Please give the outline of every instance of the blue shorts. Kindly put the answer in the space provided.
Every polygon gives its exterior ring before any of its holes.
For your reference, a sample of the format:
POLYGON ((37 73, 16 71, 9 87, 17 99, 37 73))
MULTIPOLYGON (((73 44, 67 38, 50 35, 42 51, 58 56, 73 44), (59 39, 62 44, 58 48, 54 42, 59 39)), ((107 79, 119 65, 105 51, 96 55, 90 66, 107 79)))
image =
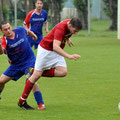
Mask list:
POLYGON ((27 75, 28 71, 30 68, 34 68, 35 61, 30 61, 32 62, 29 62, 26 64, 18 66, 19 65, 10 65, 3 74, 9 77, 10 77, 14 78, 12 80, 16 81, 24 75, 27 75))
POLYGON ((28 36, 28 40, 30 44, 31 47, 35 46, 34 47, 34 49, 37 49, 39 44, 43 38, 43 35, 37 35, 38 38, 35 42, 32 37, 28 36))

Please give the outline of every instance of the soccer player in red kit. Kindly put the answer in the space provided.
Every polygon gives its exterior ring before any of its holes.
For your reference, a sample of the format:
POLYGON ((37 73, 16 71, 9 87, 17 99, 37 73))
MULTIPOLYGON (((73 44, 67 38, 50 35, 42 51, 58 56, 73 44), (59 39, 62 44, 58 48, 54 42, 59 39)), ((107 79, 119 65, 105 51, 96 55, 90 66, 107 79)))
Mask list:
POLYGON ((72 41, 69 38, 73 35, 71 34, 76 34, 82 29, 82 25, 80 20, 77 18, 73 18, 71 19, 67 19, 57 24, 51 31, 41 42, 38 47, 37 56, 35 65, 35 69, 32 75, 27 81, 23 92, 22 95, 19 100, 18 104, 21 105, 25 103, 28 96, 31 91, 32 88, 35 83, 42 75, 42 74, 46 74, 52 77, 63 77, 67 75, 67 68, 66 63, 64 59, 64 57, 68 58, 69 59, 76 59, 80 58, 80 55, 76 54, 69 54, 62 49, 65 47, 65 43, 67 42, 70 47, 72 45, 72 41))

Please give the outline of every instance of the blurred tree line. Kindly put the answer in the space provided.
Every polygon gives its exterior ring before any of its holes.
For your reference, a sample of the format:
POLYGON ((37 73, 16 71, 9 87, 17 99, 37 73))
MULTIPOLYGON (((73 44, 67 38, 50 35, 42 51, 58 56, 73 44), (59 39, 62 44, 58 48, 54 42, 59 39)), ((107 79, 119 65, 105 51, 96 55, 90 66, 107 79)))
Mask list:
POLYGON ((104 9, 106 13, 106 15, 110 17, 111 23, 109 29, 112 30, 116 30, 117 28, 117 6, 118 8, 117 3, 118 0, 103 0, 106 6, 104 9))
MULTIPOLYGON (((105 5, 104 12, 105 10, 106 15, 110 18, 111 22, 109 29, 110 30, 117 30, 117 0, 103 0, 103 1, 105 5)), ((76 7, 78 11, 78 15, 82 20, 83 25, 86 30, 88 26, 87 20, 88 10, 88 0, 73 0, 73 2, 76 7)), ((92 7, 92 2, 91 5, 92 7)))
MULTIPOLYGON (((59 21, 60 23, 61 18, 60 17, 60 13, 63 7, 64 2, 68 1, 66 0, 44 0, 44 5, 43 9, 45 9, 49 14, 48 19, 52 26, 53 28, 59 21)), ((14 1, 16 0, 0 0, 0 21, 4 20, 8 20, 12 23, 13 22, 14 24, 14 1)), ((104 9, 106 13, 106 15, 110 17, 111 23, 109 29, 112 30, 116 30, 117 28, 117 0, 103 0, 105 4, 105 8, 104 9)), ((29 11, 35 8, 35 1, 37 0, 17 0, 17 18, 23 20, 23 22, 26 16, 29 11)), ((81 20, 83 24, 84 29, 87 29, 88 25, 87 21, 88 7, 87 9, 88 4, 88 0, 72 0, 74 4, 77 9, 78 13, 78 16, 81 20)), ((91 4, 92 6, 92 3, 91 4)))
MULTIPOLYGON (((52 26, 52 27, 56 25, 59 21, 60 23, 61 18, 60 17, 60 13, 63 7, 63 3, 68 0, 44 0, 44 4, 43 9, 45 9, 49 14, 48 18, 52 26)), ((0 0, 0 21, 4 20, 8 20, 12 23, 14 23, 14 4, 15 0, 0 0)), ((23 20, 24 20, 26 16, 29 11, 35 8, 35 4, 36 0, 17 0, 17 18, 23 20)))

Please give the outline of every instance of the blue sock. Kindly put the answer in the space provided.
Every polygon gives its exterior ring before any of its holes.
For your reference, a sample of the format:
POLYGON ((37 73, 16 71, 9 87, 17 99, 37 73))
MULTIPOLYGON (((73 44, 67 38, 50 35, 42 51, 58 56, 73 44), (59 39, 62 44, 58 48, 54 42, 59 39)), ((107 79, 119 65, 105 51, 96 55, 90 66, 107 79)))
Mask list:
POLYGON ((42 103, 44 104, 42 96, 42 93, 40 91, 36 91, 34 94, 35 99, 37 102, 37 104, 42 103))

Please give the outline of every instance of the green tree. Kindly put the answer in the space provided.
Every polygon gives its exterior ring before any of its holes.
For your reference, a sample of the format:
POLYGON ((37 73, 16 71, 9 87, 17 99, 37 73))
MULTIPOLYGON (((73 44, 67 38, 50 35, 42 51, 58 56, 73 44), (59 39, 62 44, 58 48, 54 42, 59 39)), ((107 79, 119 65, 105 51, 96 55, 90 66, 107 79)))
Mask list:
POLYGON ((55 1, 57 0, 50 0, 50 15, 52 27, 54 27, 60 20, 60 11, 61 3, 58 2, 62 0, 55 1))
POLYGON ((84 29, 87 29, 88 27, 87 17, 88 15, 88 2, 87 1, 89 0, 74 0, 73 2, 75 6, 77 9, 79 18, 81 19, 83 26, 84 29))
POLYGON ((3 7, 3 17, 5 21, 9 18, 8 17, 9 13, 8 15, 9 11, 8 6, 4 4, 3 7))
POLYGON ((53 28, 57 23, 59 23, 61 19, 60 14, 61 11, 63 7, 63 3, 68 0, 46 0, 49 4, 49 9, 50 17, 50 21, 53 28))
POLYGON ((3 21, 3 15, 2 4, 2 0, 0 0, 0 22, 3 21))
POLYGON ((106 7, 104 9, 105 12, 108 17, 110 17, 111 21, 111 24, 109 28, 111 30, 117 30, 117 0, 103 0, 105 4, 106 7))

